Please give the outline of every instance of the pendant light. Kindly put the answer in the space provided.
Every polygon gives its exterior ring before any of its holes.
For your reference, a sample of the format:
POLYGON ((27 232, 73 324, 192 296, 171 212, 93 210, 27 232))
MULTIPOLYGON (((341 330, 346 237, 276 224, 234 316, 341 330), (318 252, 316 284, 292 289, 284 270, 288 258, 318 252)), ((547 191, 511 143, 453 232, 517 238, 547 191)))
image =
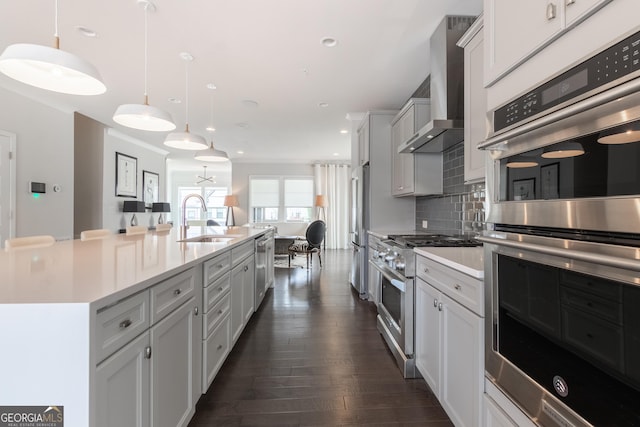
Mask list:
POLYGON ((176 128, 171 115, 167 112, 156 107, 150 106, 148 102, 148 19, 148 12, 155 12, 155 5, 149 1, 145 0, 138 0, 138 4, 144 8, 144 94, 144 104, 123 104, 119 106, 114 114, 113 119, 116 123, 130 128, 148 131, 170 131, 176 128))
MULTIPOLYGON (((221 150, 214 149, 213 141, 211 140, 210 145, 206 150, 200 151, 195 154, 194 159, 201 161, 212 162, 222 162, 229 161, 227 153, 221 150)), ((213 126, 213 94, 211 100, 211 123, 206 129, 212 133, 216 130, 213 126)), ((207 89, 214 90, 216 88, 214 84, 211 83, 207 85, 207 89)))
POLYGON ((640 142, 640 122, 635 122, 628 125, 621 126, 602 132, 597 140, 599 144, 613 145, 617 145, 631 143, 640 142))
POLYGON ((584 149, 580 143, 572 141, 568 141, 552 145, 553 146, 546 147, 540 157, 554 159, 576 157, 584 154, 585 153, 584 149))
POLYGON ((164 142, 164 145, 174 148, 186 150, 199 150, 206 149, 208 146, 205 139, 197 134, 193 134, 189 131, 188 114, 188 64, 193 60, 193 56, 188 53, 184 52, 179 55, 185 62, 185 124, 185 132, 173 132, 168 135, 164 142))
POLYGON ((58 33, 58 2, 55 0, 55 16, 54 47, 23 43, 9 45, 0 56, 0 72, 18 81, 35 87, 61 93, 79 95, 97 95, 106 92, 106 88, 97 69, 91 64, 83 59, 71 53, 59 49, 60 43, 58 33))

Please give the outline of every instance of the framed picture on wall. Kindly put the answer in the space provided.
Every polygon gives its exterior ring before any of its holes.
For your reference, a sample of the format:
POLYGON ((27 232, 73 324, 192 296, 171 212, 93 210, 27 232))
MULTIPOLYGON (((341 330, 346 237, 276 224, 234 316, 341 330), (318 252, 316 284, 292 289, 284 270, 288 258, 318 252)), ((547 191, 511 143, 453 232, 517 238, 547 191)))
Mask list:
POLYGON ((525 179, 517 180, 513 181, 513 200, 530 200, 535 199, 535 178, 525 179))
POLYGON ((125 197, 130 197, 137 198, 137 159, 133 157, 117 152, 116 153, 116 196, 125 197))
POLYGON ((144 170, 143 171, 143 184, 142 188, 143 194, 143 200, 147 208, 151 208, 153 202, 159 202, 159 175, 156 173, 144 170))

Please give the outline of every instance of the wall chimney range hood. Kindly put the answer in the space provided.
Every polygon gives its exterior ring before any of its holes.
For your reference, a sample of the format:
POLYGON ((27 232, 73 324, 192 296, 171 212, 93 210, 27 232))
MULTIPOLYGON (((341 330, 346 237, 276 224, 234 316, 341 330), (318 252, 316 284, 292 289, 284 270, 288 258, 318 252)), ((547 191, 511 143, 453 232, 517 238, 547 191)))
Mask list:
POLYGON ((445 16, 430 38, 430 58, 431 66, 430 81, 431 103, 431 121, 421 128, 411 139, 399 146, 399 153, 435 153, 444 151, 463 140, 464 126, 464 50, 455 44, 477 18, 472 16, 445 16))

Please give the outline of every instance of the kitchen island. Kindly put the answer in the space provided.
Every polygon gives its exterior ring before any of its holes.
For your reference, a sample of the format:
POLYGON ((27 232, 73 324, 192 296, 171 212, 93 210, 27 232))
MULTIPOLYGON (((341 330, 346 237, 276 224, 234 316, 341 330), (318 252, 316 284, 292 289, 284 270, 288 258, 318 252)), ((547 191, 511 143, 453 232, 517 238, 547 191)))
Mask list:
MULTIPOLYGON (((202 390, 203 306, 203 283, 219 274, 228 276, 230 292, 220 295, 220 299, 232 299, 236 288, 251 286, 254 239, 268 230, 237 227, 230 230, 221 229, 204 243, 197 236, 204 234, 211 235, 211 228, 197 227, 189 230, 190 241, 178 242, 178 230, 151 232, 139 236, 114 235, 102 240, 57 242, 51 246, 0 253, 0 341, 4 344, 0 359, 0 405, 27 406, 31 405, 60 406, 64 408, 65 426, 117 425, 122 420, 136 420, 126 425, 176 426, 188 424, 202 390), (239 273, 240 286, 234 286, 230 268, 241 263, 239 273)), ((236 292, 241 313, 239 331, 243 328, 254 309, 253 303, 241 304, 252 297, 247 289, 236 292)))

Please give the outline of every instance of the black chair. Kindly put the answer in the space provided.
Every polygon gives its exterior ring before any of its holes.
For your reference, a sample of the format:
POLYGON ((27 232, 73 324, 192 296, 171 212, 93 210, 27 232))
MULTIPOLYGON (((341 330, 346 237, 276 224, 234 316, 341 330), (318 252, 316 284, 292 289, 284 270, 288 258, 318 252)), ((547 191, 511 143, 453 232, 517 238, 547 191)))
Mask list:
POLYGON ((322 267, 321 252, 321 244, 325 236, 326 228, 325 222, 321 220, 316 220, 309 224, 306 230, 305 236, 306 240, 296 241, 288 247, 289 265, 290 268, 292 257, 299 253, 304 253, 307 258, 307 269, 309 268, 310 264, 309 258, 311 257, 311 267, 312 265, 312 254, 317 252, 321 268, 322 267))
POLYGON ((221 225, 217 222, 211 219, 209 219, 208 221, 207 219, 206 225, 209 226, 219 226, 221 225))

